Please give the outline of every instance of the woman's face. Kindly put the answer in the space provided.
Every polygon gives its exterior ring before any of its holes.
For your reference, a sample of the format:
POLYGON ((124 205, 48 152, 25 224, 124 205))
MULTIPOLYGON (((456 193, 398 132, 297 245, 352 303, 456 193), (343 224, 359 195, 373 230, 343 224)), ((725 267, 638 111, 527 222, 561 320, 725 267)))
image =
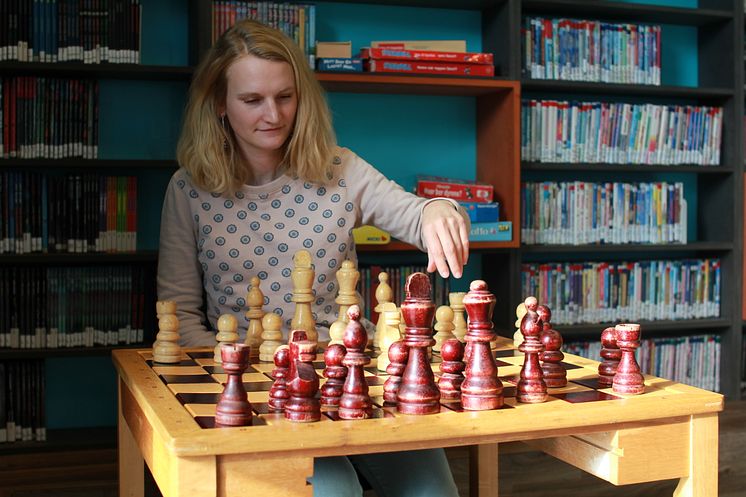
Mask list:
POLYGON ((227 70, 227 90, 225 106, 225 112, 236 137, 240 148, 247 160, 251 161, 251 157, 281 150, 293 129, 298 103, 297 95, 292 67, 288 63, 262 59, 252 55, 246 55, 233 63, 227 70))

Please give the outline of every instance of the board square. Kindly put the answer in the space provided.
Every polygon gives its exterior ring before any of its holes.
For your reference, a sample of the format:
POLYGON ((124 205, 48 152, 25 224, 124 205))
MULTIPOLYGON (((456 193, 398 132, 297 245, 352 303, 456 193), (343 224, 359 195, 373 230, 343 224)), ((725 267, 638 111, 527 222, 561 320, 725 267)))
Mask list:
POLYGON ((156 362, 151 359, 146 360, 146 364, 152 367, 175 366, 199 366, 193 359, 189 358, 182 358, 179 362, 175 363, 162 363, 156 362))
POLYGON ((169 384, 175 384, 180 383, 184 384, 193 383, 219 383, 210 375, 205 374, 201 375, 174 375, 169 374, 165 375, 160 375, 160 377, 164 383, 169 384))
POLYGON ((598 401, 617 400, 621 400, 621 398, 598 390, 586 390, 588 391, 561 393, 552 393, 552 396, 571 403, 581 403, 598 401))

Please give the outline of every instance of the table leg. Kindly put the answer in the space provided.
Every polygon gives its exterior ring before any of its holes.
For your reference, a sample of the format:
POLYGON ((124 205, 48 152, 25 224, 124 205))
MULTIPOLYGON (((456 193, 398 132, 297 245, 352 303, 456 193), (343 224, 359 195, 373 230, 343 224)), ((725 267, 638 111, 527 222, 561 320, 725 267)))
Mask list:
POLYGON ((689 449, 689 473, 687 477, 681 478, 677 487, 674 492, 674 497, 706 497, 718 495, 718 413, 709 413, 691 416, 689 435, 690 442, 689 449))
POLYGON ((313 487, 306 481, 313 476, 313 457, 293 457, 287 456, 277 457, 235 455, 226 455, 217 457, 217 497, 231 497, 241 495, 246 495, 246 490, 251 488, 251 495, 266 497, 313 497, 313 487))
POLYGON ((119 493, 120 497, 144 497, 144 460, 137 443, 122 413, 121 392, 118 413, 118 456, 119 478, 119 493))
POLYGON ((469 487, 470 491, 470 497, 498 497, 498 443, 487 444, 475 445, 470 447, 469 469, 470 483, 469 487))

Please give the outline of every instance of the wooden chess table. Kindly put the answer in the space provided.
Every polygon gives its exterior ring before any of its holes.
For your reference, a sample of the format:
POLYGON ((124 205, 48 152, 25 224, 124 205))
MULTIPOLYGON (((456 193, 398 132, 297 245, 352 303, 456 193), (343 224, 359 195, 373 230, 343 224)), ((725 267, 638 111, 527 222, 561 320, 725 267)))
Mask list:
MULTIPOLYGON (((212 361, 212 349, 185 349, 181 364, 153 365, 151 350, 116 349, 112 354, 119 376, 119 459, 121 496, 142 496, 144 491, 144 465, 146 461, 164 497, 208 497, 246 495, 311 497, 313 490, 306 480, 312 476, 314 457, 333 456, 468 445, 473 446, 471 496, 498 496, 497 459, 499 442, 521 441, 617 485, 676 478, 680 481, 674 496, 710 497, 718 494, 718 412, 723 409, 723 395, 652 376, 645 376, 645 394, 625 397, 596 385, 598 362, 567 354, 564 361, 569 381, 567 387, 550 389, 547 403, 521 404, 515 401, 515 386, 523 359, 509 340, 500 338, 495 353, 504 387, 505 406, 497 411, 465 412, 458 403, 442 403, 440 413, 420 416, 402 414, 382 402, 382 386, 387 376, 375 369, 375 357, 365 374, 375 406, 372 419, 356 421, 339 420, 332 411, 325 411, 320 422, 306 424, 287 422, 281 414, 268 413, 267 404, 272 363, 254 363, 242 377, 255 413, 252 427, 214 428, 215 406, 226 374, 212 361)), ((313 365, 319 372, 324 368, 321 354, 313 365)), ((436 375, 438 356, 433 354, 436 375)))

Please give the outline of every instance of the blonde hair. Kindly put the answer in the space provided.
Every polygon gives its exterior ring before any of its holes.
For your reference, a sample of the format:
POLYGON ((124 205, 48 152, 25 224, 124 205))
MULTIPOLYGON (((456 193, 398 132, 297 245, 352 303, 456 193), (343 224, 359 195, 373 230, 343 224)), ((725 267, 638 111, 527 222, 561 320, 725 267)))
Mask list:
POLYGON ((335 143, 330 112, 323 91, 298 46, 289 38, 279 31, 249 19, 238 22, 224 33, 207 53, 196 69, 190 88, 182 131, 177 147, 177 159, 180 165, 190 173, 193 182, 202 189, 215 193, 232 193, 251 180, 251 171, 243 164, 231 127, 222 124, 218 112, 225 103, 227 88, 226 70, 242 56, 251 55, 268 60, 286 62, 293 68, 298 103, 294 128, 285 145, 281 166, 291 175, 310 182, 324 184, 330 176, 335 143))

